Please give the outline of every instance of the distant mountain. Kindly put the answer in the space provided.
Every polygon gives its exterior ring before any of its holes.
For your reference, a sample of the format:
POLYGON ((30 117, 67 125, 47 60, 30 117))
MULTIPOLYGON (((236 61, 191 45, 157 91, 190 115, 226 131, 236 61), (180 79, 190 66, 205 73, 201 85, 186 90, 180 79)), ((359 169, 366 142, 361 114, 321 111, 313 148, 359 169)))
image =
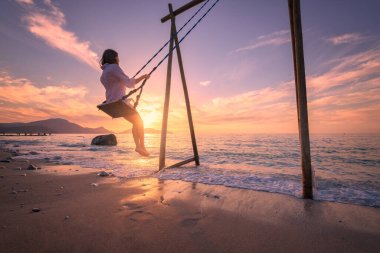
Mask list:
POLYGON ((0 133, 110 133, 110 131, 102 127, 96 128, 86 128, 74 123, 73 123, 61 118, 52 119, 37 121, 26 123, 0 123, 0 133))
MULTIPOLYGON (((160 134, 161 132, 162 131, 151 128, 145 128, 144 131, 144 133, 149 134, 160 134)), ((118 133, 123 134, 127 134, 132 133, 132 129, 130 129, 126 130, 118 133)), ((172 133, 168 131, 168 134, 172 133)))

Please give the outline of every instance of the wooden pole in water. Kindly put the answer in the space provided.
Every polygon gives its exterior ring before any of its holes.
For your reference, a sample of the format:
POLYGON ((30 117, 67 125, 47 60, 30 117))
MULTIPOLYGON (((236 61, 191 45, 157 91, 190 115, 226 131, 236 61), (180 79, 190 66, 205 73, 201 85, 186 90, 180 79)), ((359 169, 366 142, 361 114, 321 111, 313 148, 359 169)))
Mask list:
POLYGON ((292 33, 293 57, 294 57, 296 89, 297 99, 299 135, 301 147, 301 153, 303 192, 303 197, 309 199, 313 199, 313 191, 312 170, 311 163, 310 144, 308 120, 307 97, 304 60, 303 45, 303 41, 301 19, 300 0, 288 0, 291 27, 292 33))
POLYGON ((175 18, 171 4, 169 4, 170 13, 172 14, 172 22, 175 36, 174 39, 176 45, 176 49, 179 66, 181 77, 186 105, 188 119, 190 132, 191 136, 193 150, 195 162, 197 166, 200 165, 199 158, 196 141, 191 110, 190 101, 188 93, 187 85, 185 75, 184 69, 181 52, 178 39, 175 22, 175 18))
MULTIPOLYGON (((174 40, 174 24, 172 21, 170 35, 169 51, 170 53, 168 59, 167 71, 166 86, 165 97, 164 108, 162 124, 161 133, 160 153, 159 162, 159 170, 160 170, 165 167, 166 144, 167 127, 169 106, 170 97, 171 77, 173 48, 174 40)), ((171 9, 171 5, 169 3, 169 10, 171 9)))

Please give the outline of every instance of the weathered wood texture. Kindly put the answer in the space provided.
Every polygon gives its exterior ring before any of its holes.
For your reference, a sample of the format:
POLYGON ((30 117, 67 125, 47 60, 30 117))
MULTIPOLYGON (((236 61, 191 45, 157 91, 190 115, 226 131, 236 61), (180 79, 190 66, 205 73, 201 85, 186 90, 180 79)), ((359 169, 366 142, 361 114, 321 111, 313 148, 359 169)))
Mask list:
POLYGON ((193 157, 188 159, 187 159, 183 161, 177 163, 169 166, 164 169, 167 169, 179 167, 188 163, 195 161, 195 158, 193 157))
MULTIPOLYGON (((206 0, 194 0, 186 4, 174 11, 173 10, 173 15, 176 16, 193 7, 199 4, 200 3, 204 2, 206 0)), ((161 21, 163 23, 171 19, 171 15, 169 12, 169 14, 162 18, 161 21)))
POLYGON ((168 112, 169 106, 171 75, 173 48, 173 42, 175 42, 178 61, 179 66, 186 105, 188 119, 190 132, 191 136, 194 158, 188 159, 168 167, 178 167, 195 160, 196 165, 200 165, 195 135, 192 116, 190 103, 184 69, 180 47, 176 29, 174 12, 171 4, 169 4, 169 9, 171 21, 171 37, 169 49, 170 51, 167 74, 166 90, 165 97, 164 113, 162 125, 161 138, 160 154, 159 163, 159 170, 165 168, 166 139, 167 129, 168 112))
POLYGON ((160 170, 165 167, 166 145, 167 126, 168 122, 168 116, 170 97, 171 79, 172 61, 174 38, 174 25, 172 22, 170 34, 169 52, 171 52, 168 58, 167 72, 166 85, 165 97, 164 108, 162 124, 160 149, 159 166, 159 170, 160 170))
POLYGON ((307 95, 304 60, 303 45, 303 41, 301 19, 300 0, 288 0, 292 38, 292 42, 296 87, 297 103, 298 119, 299 135, 301 151, 302 176, 303 188, 303 198, 313 199, 313 182, 311 162, 310 144, 308 120, 307 95))
POLYGON ((175 20, 173 19, 174 28, 175 36, 174 40, 175 40, 177 56, 178 57, 178 61, 181 77, 185 100, 186 104, 187 116, 188 116, 189 128, 191 137, 194 156, 196 165, 199 165, 199 157, 197 147, 193 122, 190 103, 185 75, 181 52, 179 44, 179 42, 176 29, 175 20))

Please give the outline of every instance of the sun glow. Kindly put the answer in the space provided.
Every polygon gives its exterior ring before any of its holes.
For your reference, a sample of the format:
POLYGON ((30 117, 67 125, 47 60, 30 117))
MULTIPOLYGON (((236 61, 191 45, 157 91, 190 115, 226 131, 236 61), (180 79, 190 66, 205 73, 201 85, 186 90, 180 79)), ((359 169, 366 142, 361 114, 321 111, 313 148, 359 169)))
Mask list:
POLYGON ((152 111, 142 110, 140 113, 144 123, 144 127, 147 128, 149 128, 160 129, 160 125, 162 118, 161 118, 162 116, 160 112, 156 111, 152 111))

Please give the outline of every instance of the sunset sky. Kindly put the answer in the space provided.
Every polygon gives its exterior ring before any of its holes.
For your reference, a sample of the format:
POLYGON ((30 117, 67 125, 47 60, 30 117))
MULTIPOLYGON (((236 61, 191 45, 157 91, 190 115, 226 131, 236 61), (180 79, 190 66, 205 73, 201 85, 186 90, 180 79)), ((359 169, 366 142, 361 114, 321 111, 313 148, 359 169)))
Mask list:
MULTIPOLYGON (((95 107, 105 99, 105 91, 99 80, 101 73, 98 60, 104 49, 113 48, 119 52, 120 65, 130 77, 169 39, 170 22, 161 23, 160 19, 168 13, 168 0, 80 0, 2 0, 0 6, 0 122, 25 122, 59 117, 87 127, 97 127, 102 126, 114 131, 122 131, 132 127, 123 119, 112 119, 95 107)), ((196 133, 297 133, 296 104, 287 0, 221 0, 181 45, 196 133)), ((311 133, 380 133, 380 8, 380 0, 301 0, 310 128, 311 133)), ((143 117, 146 127, 161 129, 167 61, 153 75, 146 86, 138 109, 143 117)), ((183 93, 179 75, 177 59, 173 58, 173 75, 169 123, 169 131, 188 131, 183 93)), ((201 5, 177 17, 177 27, 181 26, 201 5)), ((172 0, 172 6, 176 9, 190 0, 172 0)), ((160 60, 168 50, 165 50, 154 63, 160 60)), ((148 66, 144 74, 151 70, 154 64, 148 66)))

